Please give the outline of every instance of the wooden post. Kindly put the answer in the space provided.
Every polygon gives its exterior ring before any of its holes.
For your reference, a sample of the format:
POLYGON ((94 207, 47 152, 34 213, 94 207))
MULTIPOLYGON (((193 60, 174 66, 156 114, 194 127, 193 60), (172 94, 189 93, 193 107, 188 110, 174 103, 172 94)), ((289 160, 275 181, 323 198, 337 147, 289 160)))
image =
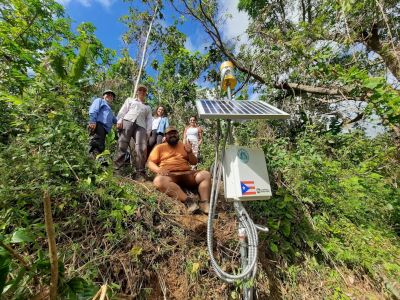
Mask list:
POLYGON ((56 300, 57 296, 58 274, 58 258, 56 245, 55 238, 55 233, 53 223, 51 207, 50 195, 48 190, 46 190, 44 196, 44 203, 45 223, 49 246, 49 252, 51 268, 50 292, 50 300, 56 300))

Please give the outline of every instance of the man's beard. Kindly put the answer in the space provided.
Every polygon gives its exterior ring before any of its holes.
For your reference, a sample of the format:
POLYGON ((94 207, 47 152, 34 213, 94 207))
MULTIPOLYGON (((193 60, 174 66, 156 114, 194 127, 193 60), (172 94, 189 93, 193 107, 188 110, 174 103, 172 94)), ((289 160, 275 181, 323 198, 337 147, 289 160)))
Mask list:
POLYGON ((172 146, 178 145, 177 144, 179 140, 177 139, 173 141, 169 140, 167 140, 167 143, 172 146))

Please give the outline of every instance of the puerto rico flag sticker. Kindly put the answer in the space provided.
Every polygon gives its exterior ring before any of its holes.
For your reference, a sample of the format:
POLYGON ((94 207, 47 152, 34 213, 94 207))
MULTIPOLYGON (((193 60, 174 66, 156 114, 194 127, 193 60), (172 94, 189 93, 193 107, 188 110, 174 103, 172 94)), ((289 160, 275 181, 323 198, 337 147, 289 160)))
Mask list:
POLYGON ((241 181, 241 187, 242 195, 255 195, 256 193, 255 187, 254 185, 254 181, 241 181))

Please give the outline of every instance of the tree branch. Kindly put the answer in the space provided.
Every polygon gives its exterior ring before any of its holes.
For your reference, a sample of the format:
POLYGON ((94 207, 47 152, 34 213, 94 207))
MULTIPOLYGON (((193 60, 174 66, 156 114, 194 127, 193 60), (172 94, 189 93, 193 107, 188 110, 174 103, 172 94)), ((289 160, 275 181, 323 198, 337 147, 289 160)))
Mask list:
POLYGON ((37 18, 39 14, 38 10, 30 21, 25 29, 26 30, 24 30, 18 34, 17 38, 15 39, 21 38, 22 40, 22 35, 30 28, 37 18))
POLYGON ((248 74, 246 78, 243 82, 240 87, 235 90, 232 94, 232 97, 238 93, 244 86, 249 80, 250 78, 250 74, 248 74))
POLYGON ((326 115, 335 115, 343 121, 343 125, 345 125, 349 124, 354 123, 360 120, 364 117, 364 113, 358 113, 356 117, 352 119, 351 119, 344 117, 342 113, 337 111, 335 112, 333 112, 325 114, 326 115))

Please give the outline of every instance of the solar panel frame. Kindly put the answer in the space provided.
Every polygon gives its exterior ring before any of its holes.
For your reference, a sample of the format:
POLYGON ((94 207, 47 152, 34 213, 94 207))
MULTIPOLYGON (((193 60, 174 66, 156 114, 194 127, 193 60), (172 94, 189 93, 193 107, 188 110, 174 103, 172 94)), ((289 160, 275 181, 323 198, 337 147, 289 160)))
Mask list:
POLYGON ((291 115, 271 105, 259 100, 216 100, 196 99, 196 105, 199 116, 202 119, 289 119, 291 115))

